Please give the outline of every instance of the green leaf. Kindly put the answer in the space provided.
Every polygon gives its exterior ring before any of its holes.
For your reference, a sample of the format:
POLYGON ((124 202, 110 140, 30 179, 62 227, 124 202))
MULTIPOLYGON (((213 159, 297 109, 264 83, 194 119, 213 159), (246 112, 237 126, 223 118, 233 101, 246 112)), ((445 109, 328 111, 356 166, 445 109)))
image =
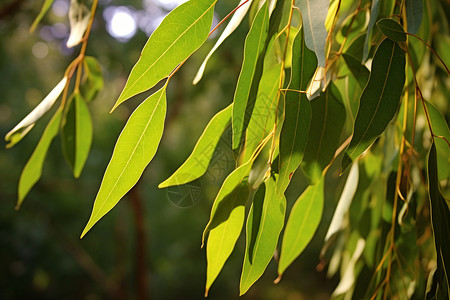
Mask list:
POLYGON ((209 232, 207 244, 207 274, 205 296, 206 297, 212 284, 217 277, 226 261, 234 249, 237 240, 241 232, 245 217, 245 205, 249 195, 248 176, 252 166, 253 160, 250 160, 233 171, 225 180, 217 195, 211 210, 211 217, 203 233, 202 245, 207 233, 209 232))
POLYGON ((370 74, 369 70, 356 59, 353 56, 343 53, 342 56, 349 69, 353 75, 356 79, 361 89, 364 89, 368 81, 370 74))
POLYGON ((217 0, 191 0, 180 5, 169 13, 150 37, 143 49, 140 58, 133 68, 122 92, 112 110, 131 97, 149 89, 172 72, 175 67, 186 59, 196 50, 202 45, 207 38, 212 22, 214 11, 214 6, 217 0))
POLYGON ((92 122, 86 102, 80 94, 74 94, 69 101, 69 107, 62 131, 62 140, 63 152, 73 171, 74 177, 77 179, 80 175, 88 156, 92 141, 93 133, 92 122))
POLYGON ((328 34, 325 27, 325 23, 328 11, 330 0, 296 0, 295 4, 300 10, 302 17, 306 45, 309 49, 313 50, 317 57, 319 67, 320 66, 325 67, 325 47, 328 34))
POLYGON ((438 282, 441 289, 445 287, 450 288, 450 239, 449 241, 450 233, 450 212, 448 204, 440 192, 438 178, 438 164, 435 144, 433 142, 431 146, 428 158, 428 185, 430 204, 430 212, 434 236, 435 246, 437 254, 437 268, 436 272, 438 277, 438 282))
POLYGON ((67 81, 67 77, 64 77, 44 99, 20 122, 10 131, 5 135, 5 141, 9 142, 6 147, 10 148, 16 144, 33 128, 36 121, 38 120, 51 108, 65 88, 67 81))
POLYGON ((36 29, 37 25, 42 19, 45 15, 51 6, 53 4, 54 0, 45 0, 45 1, 38 15, 34 21, 30 28, 30 32, 32 33, 36 29))
POLYGON ((264 49, 266 44, 266 39, 269 28, 269 14, 266 1, 259 10, 255 18, 245 41, 244 50, 244 55, 241 72, 239 76, 235 92, 233 104, 232 122, 233 136, 233 149, 236 149, 240 144, 244 130, 245 119, 247 118, 246 113, 252 86, 257 65, 260 60, 260 56, 264 49))
POLYGON ((405 0, 407 26, 408 32, 415 34, 417 33, 420 27, 422 21, 423 13, 423 0, 405 0))
POLYGON ((274 126, 275 118, 277 111, 276 97, 278 90, 282 72, 280 63, 263 74, 260 82, 254 108, 246 131, 244 152, 242 161, 246 162, 262 140, 270 133, 274 126))
POLYGON ((235 11, 229 22, 220 36, 213 47, 205 58, 196 75, 193 81, 194 85, 198 83, 201 79, 205 70, 207 63, 212 55, 219 47, 236 29, 240 24, 246 15, 250 7, 252 1, 241 0, 238 5, 239 9, 235 11))
POLYGON ((352 140, 345 152, 342 162, 342 173, 350 165, 352 161, 368 148, 385 129, 394 116, 398 108, 402 91, 405 81, 405 56, 397 43, 385 38, 379 46, 375 54, 372 64, 372 71, 368 82, 361 96, 359 109, 355 121, 352 140))
POLYGON ((28 193, 42 175, 42 170, 44 161, 49 148, 51 143, 54 138, 58 133, 61 120, 61 109, 59 109, 54 115, 46 127, 37 145, 30 158, 26 164, 22 172, 19 180, 18 191, 18 201, 15 209, 19 209, 24 199, 28 193))
MULTIPOLYGON (((440 181, 450 178, 450 147, 444 139, 440 138, 435 138, 435 144, 437 152, 438 170, 438 177, 440 181)), ((438 136, 444 137, 448 141, 450 141, 450 131, 447 123, 445 119, 442 115, 430 102, 426 101, 426 105, 432 129, 434 134, 438 136)))
POLYGON ((324 194, 324 177, 322 177, 320 181, 313 185, 309 186, 297 200, 294 205, 291 211, 288 219, 283 237, 279 264, 278 269, 279 278, 289 265, 300 255, 312 238, 320 222, 323 210, 324 194))
POLYGON ((333 158, 339 142, 340 137, 345 121, 345 109, 339 91, 334 84, 330 83, 326 91, 316 98, 311 101, 312 116, 308 139, 305 150, 303 161, 301 165, 302 169, 305 174, 313 183, 319 180, 322 176, 322 172, 333 158))
POLYGON ((383 19, 382 19, 377 22, 377 26, 384 35, 393 41, 398 42, 406 41, 406 34, 402 26, 397 22, 391 19, 387 19, 385 18, 383 19))
POLYGON ((378 16, 379 8, 379 0, 374 0, 372 3, 370 17, 368 27, 366 31, 365 39, 364 43, 363 54, 362 62, 364 62, 367 60, 369 53, 369 47, 372 30, 378 16))
POLYGON ((222 134, 229 123, 231 118, 232 105, 229 106, 215 115, 210 121, 202 134, 198 140, 191 155, 186 160, 170 177, 163 182, 159 184, 158 188, 163 188, 171 186, 184 184, 192 181, 202 176, 206 171, 217 144, 220 139, 222 134))
POLYGON ((246 230, 246 247, 242 273, 240 283, 240 295, 243 295, 263 273, 270 261, 276 249, 280 233, 284 225, 286 202, 284 195, 280 197, 276 195, 276 187, 275 178, 271 177, 258 189, 255 195, 250 210, 247 221, 246 230))
POLYGON ((95 99, 99 91, 101 91, 104 83, 102 74, 102 70, 100 65, 96 58, 90 56, 86 56, 84 60, 84 68, 85 72, 84 75, 84 79, 80 87, 80 91, 84 98, 87 103, 95 99))
POLYGON ((293 57, 291 73, 291 80, 288 87, 290 91, 286 91, 285 104, 285 117, 281 132, 279 149, 280 153, 279 167, 280 175, 277 185, 277 194, 280 195, 285 191, 290 182, 290 178, 302 161, 309 131, 311 116, 311 109, 310 104, 304 92, 295 92, 298 91, 305 91, 317 67, 317 60, 315 54, 306 47, 303 35, 303 30, 299 30, 293 44, 293 57))
POLYGON ((118 139, 111 159, 105 173, 95 201, 92 213, 88 222, 81 236, 81 238, 86 234, 95 223, 114 207, 123 196, 136 184, 145 168, 148 165, 155 154, 162 136, 166 111, 166 86, 165 86, 148 98, 133 112, 118 139))

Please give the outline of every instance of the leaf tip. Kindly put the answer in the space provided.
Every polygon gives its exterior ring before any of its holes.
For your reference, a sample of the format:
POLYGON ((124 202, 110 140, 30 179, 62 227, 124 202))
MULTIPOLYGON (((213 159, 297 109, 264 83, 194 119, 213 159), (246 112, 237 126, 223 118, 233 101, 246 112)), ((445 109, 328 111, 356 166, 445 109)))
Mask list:
POLYGON ((206 287, 204 297, 207 298, 208 297, 209 289, 207 288, 206 287))
POLYGON ((273 283, 276 284, 277 284, 281 281, 282 275, 282 273, 280 273, 276 279, 275 279, 273 283))

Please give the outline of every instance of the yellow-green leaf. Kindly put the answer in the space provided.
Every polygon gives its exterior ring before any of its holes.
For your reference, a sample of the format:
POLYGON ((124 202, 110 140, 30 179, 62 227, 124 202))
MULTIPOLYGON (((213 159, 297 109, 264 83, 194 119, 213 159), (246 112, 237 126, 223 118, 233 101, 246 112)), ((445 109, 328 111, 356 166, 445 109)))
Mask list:
POLYGON ((182 4, 169 13, 150 37, 143 49, 140 58, 133 68, 125 86, 113 109, 131 97, 149 89, 172 72, 175 67, 186 59, 203 44, 207 37, 211 26, 214 12, 214 6, 217 0, 191 0, 182 4))
POLYGON ((84 76, 83 81, 80 87, 80 92, 83 96, 86 102, 90 103, 90 101, 94 100, 98 93, 103 87, 104 81, 103 82, 102 70, 100 65, 96 58, 90 56, 86 56, 84 60, 84 76))
POLYGON ((30 32, 33 33, 36 28, 37 25, 42 19, 51 6, 53 4, 54 0, 45 0, 45 1, 38 15, 34 21, 30 28, 30 32))
POLYGON ((123 196, 136 184, 144 170, 155 154, 162 136, 166 111, 166 86, 165 86, 148 98, 133 112, 118 139, 111 159, 105 173, 95 201, 91 216, 81 236, 82 237, 86 234, 95 223, 114 207, 123 196))
POLYGON ((289 265, 300 255, 312 238, 320 222, 322 216, 324 197, 324 176, 317 183, 308 187, 298 199, 294 205, 291 211, 288 219, 283 237, 279 264, 278 269, 278 273, 280 277, 289 265))
POLYGON ((19 209, 25 197, 42 175, 42 170, 44 161, 49 148, 51 143, 54 138, 58 133, 61 120, 61 109, 59 109, 54 115, 46 127, 34 151, 24 168, 22 172, 19 180, 18 193, 18 201, 15 209, 19 209))
POLYGON ((163 188, 175 185, 181 185, 192 181, 202 176, 206 171, 217 144, 219 141, 222 134, 229 123, 231 118, 232 105, 230 105, 218 113, 210 120, 204 131, 198 140, 191 155, 186 160, 170 177, 163 182, 159 184, 158 188, 163 188))
POLYGON ((263 273, 275 252, 279 236, 284 224, 286 200, 283 194, 281 197, 276 194, 276 185, 274 177, 270 177, 264 184, 260 186, 253 199, 253 203, 248 216, 246 228, 246 247, 243 266, 240 283, 240 295, 243 295, 263 273))

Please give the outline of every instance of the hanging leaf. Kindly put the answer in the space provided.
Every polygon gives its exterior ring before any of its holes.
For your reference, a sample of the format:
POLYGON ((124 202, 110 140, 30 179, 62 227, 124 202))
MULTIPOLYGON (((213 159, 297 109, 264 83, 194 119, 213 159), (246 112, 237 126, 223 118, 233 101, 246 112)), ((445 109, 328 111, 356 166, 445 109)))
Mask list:
POLYGON ((311 116, 311 109, 310 104, 304 92, 315 71, 317 64, 317 60, 315 54, 306 47, 304 39, 303 30, 299 30, 293 44, 293 57, 291 73, 291 79, 285 99, 285 117, 281 132, 279 149, 280 153, 279 167, 280 175, 277 185, 277 194, 280 195, 284 192, 289 184, 290 178, 302 161, 309 131, 311 116))
POLYGON ((309 186, 297 200, 294 205, 290 213, 286 226, 283 238, 281 249, 280 259, 278 267, 278 273, 280 278, 289 265, 300 255, 312 238, 320 222, 323 210, 324 194, 324 176, 316 184, 309 186))
POLYGON ((405 2, 406 12, 406 16, 408 28, 408 32, 413 34, 417 33, 420 27, 422 21, 423 13, 423 0, 406 0, 405 2))
POLYGON ((245 41, 244 48, 244 55, 241 72, 239 76, 233 102, 232 124, 233 134, 233 149, 236 149, 240 144, 244 130, 245 119, 247 118, 246 114, 247 106, 255 73, 260 56, 265 47, 267 34, 269 27, 269 14, 266 1, 263 5, 259 10, 255 18, 245 41))
POLYGON ((212 22, 214 11, 214 6, 217 0, 190 0, 180 5, 169 13, 150 37, 143 49, 140 58, 133 68, 122 92, 112 110, 131 97, 149 89, 172 72, 176 66, 185 60, 196 50, 202 45, 207 38, 212 22))
POLYGON ((395 21, 391 19, 382 19, 377 22, 377 26, 384 35, 393 41, 397 42, 401 42, 406 41, 406 34, 403 28, 400 24, 395 21))
POLYGON ((246 247, 242 273, 240 283, 240 295, 243 295, 263 273, 275 252, 279 236, 284 224, 286 204, 286 200, 284 196, 278 197, 275 190, 276 185, 274 177, 270 177, 264 184, 260 186, 254 197, 252 205, 248 216, 246 228, 246 247))
POLYGON ((353 56, 343 53, 342 56, 349 69, 357 81, 357 82, 361 88, 362 89, 364 89, 368 81, 370 74, 369 70, 356 59, 353 56))
POLYGON ((378 17, 379 7, 379 0, 373 0, 372 3, 370 17, 368 27, 366 32, 363 51, 363 55, 362 62, 364 62, 367 60, 369 53, 369 47, 371 34, 377 18, 378 17))
POLYGON ((91 101, 95 99, 99 91, 101 91, 104 83, 102 74, 102 70, 100 65, 96 58, 87 55, 84 59, 84 69, 85 71, 84 75, 84 79, 80 87, 80 91, 85 101, 89 103, 91 101))
POLYGON ((51 108, 58 98, 64 89, 66 85, 67 81, 67 77, 64 77, 55 87, 39 104, 35 109, 31 112, 9 132, 5 135, 5 141, 9 142, 6 147, 10 148, 19 142, 32 128, 37 120, 38 120, 51 108))
POLYGON ((325 49, 327 37, 327 32, 325 27, 325 23, 328 11, 330 0, 296 0, 295 4, 300 10, 302 17, 305 40, 306 46, 316 54, 319 66, 325 67, 325 49))
POLYGON ((398 44, 388 39, 384 39, 379 46, 375 54, 372 64, 372 71, 368 82, 361 96, 359 109, 355 121, 352 140, 345 152, 342 162, 342 172, 344 172, 354 159, 367 149, 384 130, 394 116, 398 108, 402 91, 405 81, 405 57, 398 44))
POLYGON ((304 156, 301 166, 303 171, 313 184, 322 177, 322 172, 333 158, 339 142, 340 137, 345 121, 345 109, 339 91, 333 83, 330 83, 326 91, 316 98, 311 101, 312 116, 310 128, 304 156))
POLYGON ((47 12, 52 5, 54 1, 55 0, 45 0, 45 1, 38 15, 34 21, 30 28, 30 33, 34 32, 39 22, 40 22, 47 12))
POLYGON ((207 233, 209 233, 206 252, 207 258, 207 275, 205 293, 206 297, 211 286, 217 277, 234 248, 237 240, 241 232, 245 217, 245 207, 249 194, 248 177, 253 161, 250 160, 233 171, 224 181, 217 195, 211 210, 211 217, 203 233, 202 244, 203 244, 207 233))
POLYGON ((106 170, 99 190, 94 205, 90 218, 85 228, 82 233, 81 238, 86 234, 95 223, 114 207, 123 196, 136 184, 145 168, 148 165, 155 154, 162 136, 166 111, 166 86, 165 86, 149 97, 133 112, 118 139, 111 159, 106 170))
POLYGON ((71 166, 75 178, 79 177, 86 161, 89 153, 92 141, 93 133, 92 121, 90 115, 86 102, 80 94, 75 94, 71 100, 69 105, 70 105, 62 132, 63 151, 70 166, 71 166))
POLYGON ((449 205, 440 192, 438 178, 438 170, 436 148, 434 141, 431 146, 428 158, 428 185, 430 204, 430 212, 435 245, 437 256, 437 268, 435 276, 437 276, 437 281, 439 285, 438 289, 441 289, 448 297, 450 285, 450 215, 449 205))
POLYGON ((24 199, 33 186, 34 186, 41 176, 42 172, 43 164, 47 153, 51 143, 54 138, 58 133, 62 114, 60 108, 54 115, 46 127, 37 145, 30 158, 26 164, 22 172, 19 180, 18 193, 18 201, 15 209, 19 209, 24 199))
POLYGON ((70 48, 75 46, 79 44, 82 40, 85 32, 89 23, 90 17, 90 11, 84 4, 79 2, 79 0, 71 0, 69 12, 70 34, 66 44, 66 47, 70 48))
POLYGON ((163 182, 159 184, 158 188, 163 188, 175 185, 181 185, 192 181, 202 176, 206 171, 208 167, 216 146, 220 139, 222 134, 229 123, 231 118, 232 105, 229 106, 215 115, 208 124, 196 144, 192 153, 180 167, 167 179, 163 182))
POLYGON ((246 1, 248 0, 241 0, 238 5, 239 9, 235 11, 229 22, 222 33, 217 41, 204 60, 197 73, 193 81, 194 85, 198 83, 201 79, 205 70, 208 61, 212 55, 227 38, 233 33, 240 24, 246 15, 251 5, 252 0, 246 1))

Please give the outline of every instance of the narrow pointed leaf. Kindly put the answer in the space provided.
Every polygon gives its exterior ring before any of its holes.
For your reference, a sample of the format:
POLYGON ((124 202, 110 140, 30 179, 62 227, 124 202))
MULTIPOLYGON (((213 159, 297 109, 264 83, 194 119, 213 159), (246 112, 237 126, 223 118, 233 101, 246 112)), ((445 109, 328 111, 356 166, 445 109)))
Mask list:
POLYGON ((62 114, 60 108, 54 115, 46 127, 34 151, 24 168, 22 172, 19 180, 18 191, 18 201, 16 207, 16 209, 20 208, 21 204, 28 193, 42 175, 42 170, 44 161, 49 148, 51 143, 54 138, 58 133, 62 114))
POLYGON ((266 44, 266 39, 269 27, 269 14, 266 1, 263 5, 259 10, 255 18, 245 41, 244 50, 244 56, 240 75, 239 76, 235 92, 233 104, 232 122, 233 138, 233 149, 236 149, 240 144, 244 130, 244 122, 245 124, 247 106, 255 73, 260 56, 266 44))
POLYGON ((31 112, 9 132, 5 135, 5 141, 9 142, 6 147, 9 148, 13 146, 21 140, 33 127, 35 122, 41 118, 53 105, 56 101, 64 89, 67 82, 67 77, 64 77, 55 87, 39 104, 35 109, 31 112))
POLYGON ((205 70, 208 61, 212 55, 219 47, 225 40, 227 38, 233 33, 240 24, 246 15, 251 5, 252 0, 246 2, 246 0, 241 0, 238 5, 240 8, 236 10, 232 17, 217 41, 204 60, 197 73, 193 81, 194 85, 198 83, 201 79, 205 70))
POLYGON ((355 121, 352 140, 345 152, 342 162, 342 173, 350 165, 352 161, 368 148, 385 129, 394 116, 398 108, 402 91, 405 81, 405 56, 397 43, 385 38, 376 51, 372 65, 372 71, 368 82, 361 96, 359 109, 355 121))
POLYGON ((217 0, 191 0, 182 4, 169 13, 150 37, 143 49, 140 58, 133 68, 125 86, 113 109, 131 97, 149 89, 161 80, 169 75, 175 67, 186 59, 203 44, 207 37, 211 26, 214 10, 214 6, 217 0))
POLYGON ((98 92, 102 90, 104 82, 103 79, 102 71, 101 67, 99 63, 94 57, 86 56, 84 60, 84 68, 85 72, 84 79, 80 87, 80 91, 83 96, 85 100, 88 104, 90 101, 94 100, 98 93, 98 92))
POLYGON ((81 42, 88 25, 90 18, 90 10, 82 3, 77 0, 71 0, 69 12, 70 34, 68 39, 66 45, 69 48, 73 47, 77 45, 81 42))
POLYGON ((286 202, 284 195, 280 197, 276 195, 276 189, 275 178, 271 177, 259 188, 254 197, 247 221, 246 230, 246 247, 242 273, 240 283, 240 295, 243 295, 263 273, 275 252, 277 246, 280 233, 284 225, 286 202))
POLYGON ((51 6, 53 4, 54 0, 45 0, 45 1, 38 15, 34 21, 30 28, 30 32, 32 33, 36 29, 37 25, 42 19, 45 15, 51 6))
POLYGON ((192 153, 180 167, 167 179, 163 182, 159 184, 158 188, 163 188, 171 186, 184 184, 192 181, 202 176, 206 171, 212 157, 217 144, 220 140, 221 136, 231 119, 232 104, 215 115, 208 124, 196 144, 192 153))
POLYGON ((293 57, 291 73, 291 80, 288 87, 290 91, 286 91, 285 104, 285 117, 281 132, 279 149, 280 153, 279 167, 280 175, 277 185, 277 192, 279 196, 285 191, 290 182, 290 178, 302 161, 309 131, 311 116, 311 109, 309 101, 304 93, 295 91, 306 91, 307 86, 313 75, 317 66, 317 60, 315 54, 305 46, 303 34, 303 30, 299 30, 293 44, 293 57))
POLYGON ((206 252, 207 258, 207 275, 205 292, 205 296, 207 296, 209 289, 217 277, 234 248, 237 240, 240 236, 245 218, 245 205, 249 195, 248 177, 253 161, 249 161, 232 172, 225 180, 214 202, 211 212, 211 217, 203 233, 203 241, 207 233, 209 233, 206 252))
POLYGON ((438 276, 438 282, 441 289, 445 287, 450 288, 450 239, 449 241, 450 233, 450 212, 448 204, 442 195, 440 191, 438 179, 438 169, 436 147, 433 141, 428 158, 428 184, 430 204, 430 211, 431 219, 436 251, 437 253, 437 265, 436 276, 438 276))
POLYGON ((80 94, 78 97, 75 97, 76 119, 76 149, 74 167, 74 175, 77 179, 80 175, 88 157, 92 142, 93 134, 93 129, 92 122, 89 110, 86 102, 80 94))
POLYGON ((364 62, 367 60, 369 53, 369 47, 372 30, 375 24, 376 20, 378 16, 379 8, 379 0, 373 0, 372 3, 370 17, 368 27, 366 33, 364 44, 363 55, 362 62, 364 62))
POLYGON ((362 90, 363 89, 364 89, 367 83, 370 76, 370 72, 369 71, 365 66, 361 64, 362 63, 353 57, 353 56, 343 53, 342 56, 350 71, 357 81, 362 90))
POLYGON ((299 7, 302 16, 305 39, 306 44, 309 49, 313 50, 317 57, 319 67, 320 66, 325 67, 325 48, 327 36, 327 32, 325 27, 325 23, 328 11, 330 0, 296 0, 295 2, 297 7, 299 7))
POLYGON ((406 0, 405 2, 406 12, 406 16, 408 28, 408 32, 411 33, 416 34, 418 31, 420 27, 422 21, 423 13, 423 0, 406 0))
POLYGON ((294 205, 291 211, 288 219, 283 237, 278 272, 279 276, 281 276, 288 266, 300 255, 312 238, 320 222, 323 210, 324 194, 324 177, 322 177, 320 181, 315 184, 308 187, 298 199, 294 205))
POLYGON ((384 35, 393 41, 399 42, 406 41, 406 34, 402 26, 397 22, 391 19, 387 19, 385 18, 383 19, 382 19, 377 22, 377 26, 384 35))
POLYGON ((144 170, 155 154, 162 136, 166 111, 166 86, 165 86, 148 98, 133 112, 118 139, 111 159, 106 170, 94 204, 93 210, 89 220, 81 236, 82 237, 86 234, 95 223, 114 207, 123 196, 136 184, 144 170))
POLYGON ((326 91, 316 98, 311 101, 312 116, 311 121, 311 126, 303 160, 301 167, 306 176, 314 183, 322 177, 322 172, 333 158, 339 142, 340 137, 345 121, 345 109, 339 91, 334 84, 330 83, 326 91))

